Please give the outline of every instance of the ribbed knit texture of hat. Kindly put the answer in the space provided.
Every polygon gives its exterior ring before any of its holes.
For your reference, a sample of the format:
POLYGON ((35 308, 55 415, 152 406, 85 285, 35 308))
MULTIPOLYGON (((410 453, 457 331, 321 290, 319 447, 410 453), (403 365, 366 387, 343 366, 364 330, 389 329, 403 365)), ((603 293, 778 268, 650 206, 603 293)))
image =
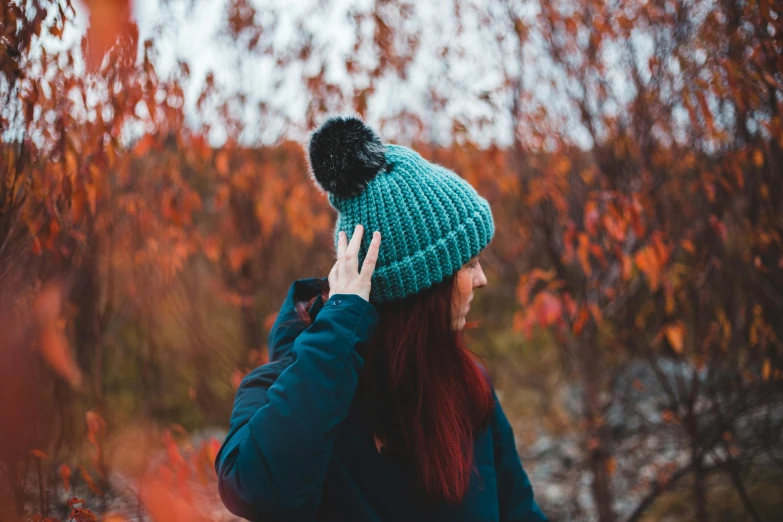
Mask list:
POLYGON ((417 293, 438 283, 460 270, 462 266, 486 247, 494 237, 494 222, 489 203, 466 181, 453 172, 439 165, 429 162, 413 150, 399 145, 385 144, 386 169, 379 172, 358 195, 342 197, 330 192, 328 198, 331 206, 339 212, 334 231, 335 249, 340 231, 345 231, 350 240, 357 224, 363 225, 365 231, 360 249, 360 263, 364 260, 374 231, 379 230, 382 236, 379 257, 372 280, 370 301, 376 303, 398 300, 417 293))

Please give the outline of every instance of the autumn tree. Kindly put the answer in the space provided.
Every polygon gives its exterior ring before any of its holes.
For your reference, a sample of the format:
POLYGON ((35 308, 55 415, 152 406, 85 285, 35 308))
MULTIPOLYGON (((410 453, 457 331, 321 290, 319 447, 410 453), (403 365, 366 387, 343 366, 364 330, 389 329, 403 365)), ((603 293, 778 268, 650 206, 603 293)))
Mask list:
POLYGON ((561 349, 563 365, 579 384, 584 427, 583 444, 595 507, 600 521, 638 520, 662 492, 689 478, 696 520, 710 520, 707 504, 708 474, 725 473, 752 520, 761 520, 741 478, 765 454, 780 450, 780 331, 775 319, 781 312, 781 143, 781 78, 780 13, 770 3, 718 2, 650 2, 620 6, 595 2, 543 3, 535 16, 518 3, 498 3, 489 8, 506 40, 513 35, 512 55, 522 61, 526 52, 540 52, 543 67, 508 77, 513 101, 510 108, 516 131, 513 162, 518 177, 528 251, 539 253, 518 283, 520 331, 540 325, 551 329, 561 349), (660 398, 656 408, 663 419, 654 436, 675 432, 675 440, 638 458, 642 463, 675 447, 680 451, 653 465, 657 475, 647 479, 635 460, 625 458, 627 469, 618 469, 618 458, 632 447, 613 431, 606 418, 621 409, 624 423, 635 416, 648 425, 649 420, 628 402, 629 390, 616 387, 638 361, 648 366, 660 398), (541 81, 552 85, 551 92, 564 94, 565 108, 557 110, 531 92, 541 81), (751 433, 749 418, 765 418, 765 433, 751 433), (619 496, 638 498, 637 505, 619 510, 619 496))

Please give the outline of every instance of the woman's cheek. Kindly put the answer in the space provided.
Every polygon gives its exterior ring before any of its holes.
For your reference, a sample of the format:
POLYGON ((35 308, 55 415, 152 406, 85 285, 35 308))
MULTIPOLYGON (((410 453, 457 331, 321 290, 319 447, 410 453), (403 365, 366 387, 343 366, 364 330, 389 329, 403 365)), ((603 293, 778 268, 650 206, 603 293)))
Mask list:
POLYGON ((463 329, 465 325, 465 316, 460 313, 458 317, 454 320, 453 325, 453 330, 458 331, 463 329))

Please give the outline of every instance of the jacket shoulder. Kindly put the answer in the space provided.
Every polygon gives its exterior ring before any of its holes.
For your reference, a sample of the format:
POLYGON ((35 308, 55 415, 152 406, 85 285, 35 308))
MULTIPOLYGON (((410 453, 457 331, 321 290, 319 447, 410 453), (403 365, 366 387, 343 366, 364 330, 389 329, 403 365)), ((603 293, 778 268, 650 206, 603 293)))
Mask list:
POLYGON ((280 359, 265 364, 254 369, 243 378, 237 390, 234 402, 234 410, 232 415, 231 424, 242 424, 248 421, 255 411, 267 402, 266 392, 276 381, 279 376, 293 361, 293 355, 288 355, 280 359))
POLYGON ((294 359, 293 354, 267 363, 257 367, 249 372, 241 381, 238 391, 249 388, 268 387, 274 383, 282 371, 292 363, 294 359))

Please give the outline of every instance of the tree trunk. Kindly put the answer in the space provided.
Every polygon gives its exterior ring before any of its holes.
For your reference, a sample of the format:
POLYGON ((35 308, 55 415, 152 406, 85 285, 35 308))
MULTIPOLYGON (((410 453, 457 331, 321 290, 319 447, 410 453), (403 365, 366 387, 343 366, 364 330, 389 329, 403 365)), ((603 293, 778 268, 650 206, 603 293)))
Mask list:
POLYGON ((707 510, 706 493, 706 476, 701 457, 699 457, 695 465, 694 472, 693 493, 696 511, 696 519, 700 522, 710 522, 709 514, 707 510))
POLYGON ((609 433, 601 420, 601 409, 598 386, 601 380, 599 375, 600 369, 598 364, 599 358, 596 357, 595 334, 590 328, 586 328, 583 337, 584 344, 578 348, 582 365, 579 369, 580 378, 583 388, 583 402, 587 427, 587 448, 589 452, 589 468, 592 475, 592 493, 595 504, 599 522, 615 522, 616 518, 613 508, 613 497, 610 473, 608 464, 611 457, 609 433))

